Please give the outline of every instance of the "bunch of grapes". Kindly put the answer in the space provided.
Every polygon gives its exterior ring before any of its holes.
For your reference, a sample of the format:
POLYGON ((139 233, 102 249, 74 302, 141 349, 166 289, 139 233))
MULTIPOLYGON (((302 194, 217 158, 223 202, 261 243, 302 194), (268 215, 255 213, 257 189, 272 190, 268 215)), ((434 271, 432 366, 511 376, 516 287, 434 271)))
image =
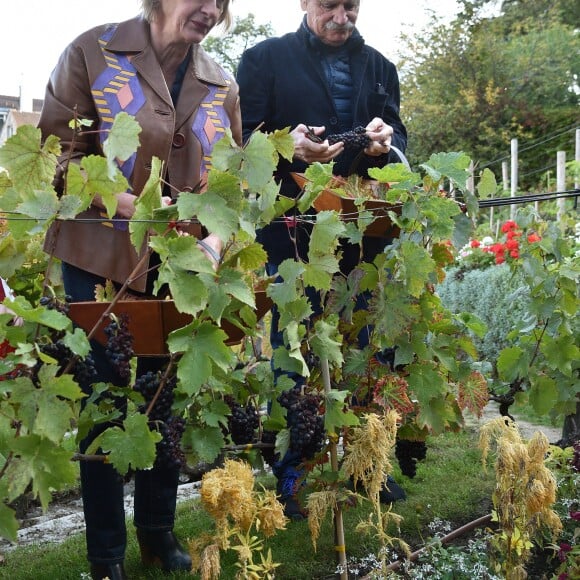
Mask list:
POLYGON ((113 318, 104 330, 107 340, 105 348, 106 355, 109 360, 120 377, 128 384, 131 374, 131 360, 134 355, 133 345, 134 339, 129 331, 128 322, 128 315, 125 313, 121 313, 118 318, 113 318))
POLYGON ((42 296, 39 301, 40 305, 45 307, 50 310, 55 310, 63 314, 68 314, 70 308, 70 304, 72 301, 72 296, 66 295, 63 299, 53 296, 42 296))
POLYGON ((172 416, 163 422, 159 422, 157 427, 163 438, 157 445, 156 464, 171 469, 179 469, 185 465, 186 459, 181 445, 181 441, 185 428, 186 422, 183 417, 172 416))
POLYGON ((272 467, 279 458, 279 454, 277 454, 275 450, 275 446, 277 435, 277 431, 263 430, 261 437, 261 442, 265 444, 271 445, 271 447, 265 447, 261 449, 262 456, 265 462, 272 467))
POLYGON ((228 418, 228 431, 231 436, 233 443, 237 445, 241 445, 251 443, 254 439, 255 430, 259 427, 259 416, 256 408, 253 403, 249 402, 245 407, 236 401, 232 396, 229 395, 223 398, 226 403, 231 409, 231 413, 228 418))
POLYGON ((282 393, 278 399, 281 406, 287 409, 286 421, 290 434, 290 450, 300 454, 303 459, 312 459, 318 451, 322 451, 326 438, 324 426, 324 418, 321 413, 322 397, 315 394, 306 394, 302 392, 302 387, 298 385, 293 388, 282 393))
MULTIPOLYGON (((70 349, 65 344, 59 332, 51 341, 40 345, 39 348, 42 353, 56 360, 61 372, 68 368, 71 361, 74 361, 68 372, 72 375, 75 381, 85 390, 93 383, 97 375, 93 357, 89 354, 83 359, 74 355, 70 349)), ((32 378, 33 382, 37 383, 38 373, 42 364, 39 360, 32 371, 32 378)))
POLYGON ((416 462, 425 459, 427 451, 427 447, 425 441, 418 440, 396 439, 395 454, 402 472, 406 476, 410 478, 414 478, 416 474, 416 462))
MULTIPOLYGON (((149 417, 151 421, 167 421, 171 416, 171 410, 174 400, 174 391, 176 384, 176 378, 173 376, 168 378, 160 391, 150 412, 149 417)), ((137 377, 133 389, 142 394, 145 402, 141 409, 144 413, 146 411, 158 391, 161 384, 161 373, 149 371, 137 377)))
MULTIPOLYGON (((156 399, 154 404, 149 413, 149 422, 151 427, 159 431, 163 438, 157 445, 156 464, 162 465, 169 468, 179 468, 185 464, 185 457, 181 445, 181 440, 185 427, 185 418, 172 416, 172 407, 174 400, 174 391, 176 384, 176 378, 174 374, 167 379, 156 399)), ((149 407, 161 385, 161 372, 149 371, 137 377, 133 388, 143 396, 144 401, 140 411, 145 412, 149 407)))
POLYGON ((365 127, 359 126, 351 131, 328 135, 327 139, 330 145, 332 145, 340 141, 344 143, 345 149, 365 149, 370 144, 371 140, 367 134, 365 127))

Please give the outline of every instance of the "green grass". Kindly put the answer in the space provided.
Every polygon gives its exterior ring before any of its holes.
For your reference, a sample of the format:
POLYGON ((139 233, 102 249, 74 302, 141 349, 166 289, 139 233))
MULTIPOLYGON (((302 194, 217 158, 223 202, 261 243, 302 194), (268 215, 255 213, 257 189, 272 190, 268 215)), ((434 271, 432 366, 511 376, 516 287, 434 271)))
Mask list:
MULTIPOLYGON (((394 477, 407 493, 407 500, 393 504, 393 511, 402 516, 401 535, 413 549, 419 548, 428 537, 427 526, 435 517, 451 522, 453 529, 490 512, 490 500, 493 484, 493 470, 482 471, 476 433, 472 429, 459 433, 449 433, 429 441, 427 458, 418 464, 417 475, 412 479, 402 476, 395 462, 394 477)), ((291 522, 286 529, 267 541, 267 547, 272 549, 273 559, 281 564, 276 575, 277 580, 309 580, 332 578, 336 565, 333 522, 329 520, 324 526, 315 552, 312 544, 307 522, 291 522)), ((5 564, 0 567, 0 578, 15 580, 78 580, 88 572, 83 535, 78 534, 59 545, 41 545, 29 548, 20 548, 5 554, 5 564)), ((368 514, 367 503, 344 511, 345 542, 348 556, 359 558, 376 552, 379 547, 375 538, 365 536, 355 530, 356 524, 368 514)), ((193 538, 213 528, 213 522, 196 499, 179 505, 176 532, 181 539, 193 538)), ((126 571, 132 580, 159 578, 188 579, 199 577, 184 573, 165 575, 154 569, 145 569, 141 566, 133 525, 128 523, 129 540, 126 561, 126 571)), ((235 559, 232 553, 222 554, 222 579, 226 580, 235 578, 235 559)), ((274 488, 273 476, 259 477, 259 482, 267 487, 274 488)), ((390 535, 398 535, 397 530, 391 529, 390 535)))

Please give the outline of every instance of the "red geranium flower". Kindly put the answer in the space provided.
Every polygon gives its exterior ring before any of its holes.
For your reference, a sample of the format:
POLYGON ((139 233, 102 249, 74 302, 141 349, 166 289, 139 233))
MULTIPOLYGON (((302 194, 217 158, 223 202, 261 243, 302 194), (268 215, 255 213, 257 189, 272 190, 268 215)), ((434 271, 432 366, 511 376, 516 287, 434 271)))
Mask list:
POLYGON ((512 220, 509 220, 503 223, 501 227, 501 231, 504 233, 510 232, 512 230, 517 229, 517 226, 518 227, 516 222, 512 220))
POLYGON ((529 243, 533 243, 541 241, 541 237, 536 233, 535 232, 528 235, 527 240, 529 243))
POLYGON ((475 240, 471 240, 470 245, 470 247, 475 248, 477 248, 481 246, 481 244, 478 240, 474 239, 475 240))

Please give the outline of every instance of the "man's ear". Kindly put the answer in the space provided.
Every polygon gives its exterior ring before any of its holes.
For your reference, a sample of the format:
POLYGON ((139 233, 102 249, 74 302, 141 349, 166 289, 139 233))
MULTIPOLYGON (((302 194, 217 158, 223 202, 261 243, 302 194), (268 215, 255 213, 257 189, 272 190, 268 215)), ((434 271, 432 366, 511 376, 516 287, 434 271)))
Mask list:
POLYGON ((301 0, 301 8, 304 12, 305 11, 307 10, 308 0, 301 0))

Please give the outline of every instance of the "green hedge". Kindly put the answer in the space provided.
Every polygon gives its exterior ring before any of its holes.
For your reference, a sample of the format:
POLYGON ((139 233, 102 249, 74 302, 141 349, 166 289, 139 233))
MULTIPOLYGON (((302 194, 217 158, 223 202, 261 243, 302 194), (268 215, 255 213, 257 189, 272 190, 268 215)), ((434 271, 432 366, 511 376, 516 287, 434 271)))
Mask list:
POLYGON ((487 326, 487 333, 482 340, 474 336, 474 341, 480 352, 480 358, 492 364, 494 368, 500 351, 507 346, 506 337, 527 315, 528 295, 527 287, 523 285, 521 276, 512 273, 506 263, 482 269, 477 269, 466 271, 460 267, 448 268, 445 281, 437 286, 437 292, 446 308, 454 313, 467 312, 478 316, 487 326))

